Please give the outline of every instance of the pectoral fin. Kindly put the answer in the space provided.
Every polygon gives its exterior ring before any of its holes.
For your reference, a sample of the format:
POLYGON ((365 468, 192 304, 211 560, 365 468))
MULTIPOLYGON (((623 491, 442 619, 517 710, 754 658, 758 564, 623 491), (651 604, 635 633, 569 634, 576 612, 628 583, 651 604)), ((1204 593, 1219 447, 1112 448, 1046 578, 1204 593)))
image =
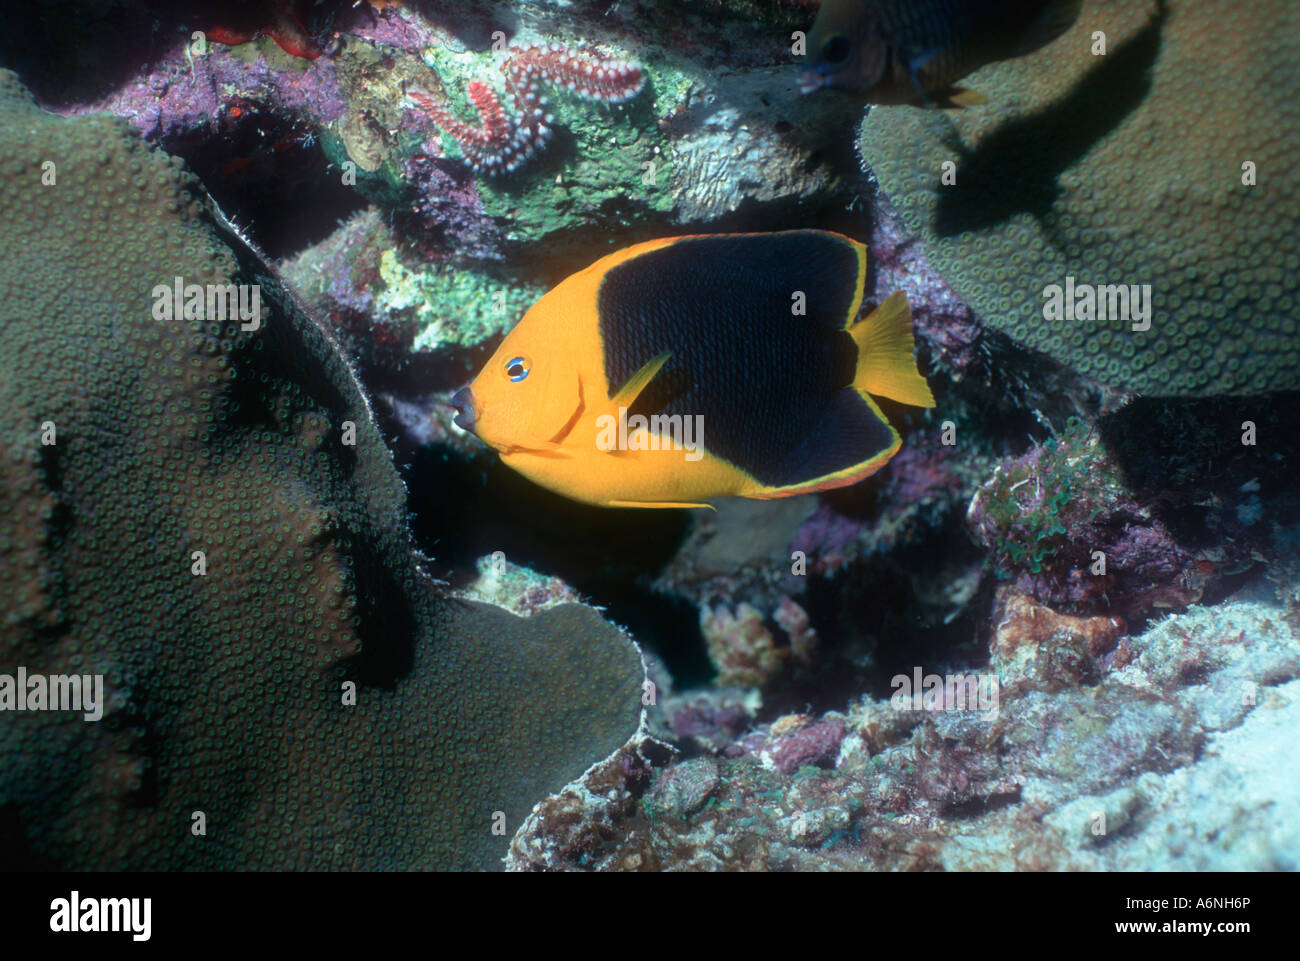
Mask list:
POLYGON ((671 357, 671 352, 663 352, 642 366, 621 388, 611 401, 614 407, 629 407, 643 391, 671 357))
POLYGON ((938 47, 913 53, 905 57, 904 63, 910 80, 919 98, 921 106, 928 108, 932 106, 919 77, 920 70, 939 53, 938 47))

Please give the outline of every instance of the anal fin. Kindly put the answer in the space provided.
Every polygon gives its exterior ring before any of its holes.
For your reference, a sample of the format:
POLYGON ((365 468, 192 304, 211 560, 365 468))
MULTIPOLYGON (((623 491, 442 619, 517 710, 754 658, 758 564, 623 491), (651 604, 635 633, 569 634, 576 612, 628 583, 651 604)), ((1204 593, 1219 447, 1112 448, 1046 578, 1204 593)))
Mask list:
POLYGON ((834 393, 817 423, 810 428, 806 439, 788 452, 765 486, 746 491, 744 496, 760 499, 769 499, 842 487, 856 482, 880 469, 900 448, 901 438, 869 396, 851 388, 845 388, 834 393))
POLYGON ((705 503, 671 502, 649 502, 618 500, 608 501, 606 506, 628 508, 672 508, 685 509, 700 508, 717 511, 712 505, 705 503))

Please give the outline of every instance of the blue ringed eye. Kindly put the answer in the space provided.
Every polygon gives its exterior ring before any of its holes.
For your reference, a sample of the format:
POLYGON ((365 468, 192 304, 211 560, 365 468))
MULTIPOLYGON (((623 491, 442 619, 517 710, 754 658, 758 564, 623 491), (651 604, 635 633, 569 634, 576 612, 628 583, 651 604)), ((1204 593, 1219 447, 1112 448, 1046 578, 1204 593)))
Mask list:
POLYGON ((510 360, 506 365, 506 371, 512 382, 518 382, 523 380, 528 376, 529 370, 528 361, 522 357, 517 357, 510 360))

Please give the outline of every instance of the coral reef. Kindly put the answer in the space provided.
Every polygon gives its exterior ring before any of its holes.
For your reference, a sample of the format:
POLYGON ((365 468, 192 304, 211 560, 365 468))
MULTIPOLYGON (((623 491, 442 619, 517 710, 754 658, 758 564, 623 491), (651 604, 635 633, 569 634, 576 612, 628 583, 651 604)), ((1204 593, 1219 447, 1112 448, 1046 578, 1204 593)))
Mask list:
POLYGON ((780 650, 763 623, 762 613, 746 603, 741 603, 734 613, 720 606, 713 611, 701 611, 701 630, 708 645, 710 657, 718 670, 718 682, 723 685, 763 687, 771 681, 781 669, 788 650, 780 650))
POLYGON ((1043 688, 1096 682, 1106 668, 1123 665, 1132 655, 1127 643, 1121 644, 1127 633, 1127 626, 1121 618, 1112 616, 1076 617, 1060 614, 1005 586, 998 591, 993 614, 993 636, 990 642, 990 667, 1004 685, 1013 685, 1028 681, 1043 688))
MULTIPOLYGON (((1300 861, 1300 841, 1289 813, 1295 804, 1296 765, 1285 748, 1300 699, 1300 639, 1271 606, 1242 602, 1168 617, 1126 642, 1126 657, 1103 657, 1089 676, 1058 670, 1020 673, 990 710, 950 703, 921 711, 866 696, 845 715, 782 718, 742 739, 740 753, 675 761, 652 772, 604 767, 598 810, 551 802, 539 808, 510 855, 513 868, 629 870, 1146 870, 1155 865, 1167 870, 1293 870, 1300 861)), ((1019 642, 1057 648, 1067 634, 1104 649, 1115 635, 1113 628, 1069 618, 1040 620, 1019 642)))
POLYGON ((815 17, 816 0, 241 1, 228 4, 56 0, 12 13, 0 53, 41 104, 0 71, 0 509, 9 522, 0 540, 0 673, 85 671, 105 677, 104 718, 0 710, 0 865, 59 869, 968 870, 1297 870, 1297 765, 1288 752, 1300 697, 1300 397, 1295 280, 1300 209, 1282 174, 1296 145, 1297 12, 1278 0, 1086 0, 1076 28, 1034 56, 994 64, 963 80, 989 102, 957 111, 872 106, 832 91, 799 94, 796 37, 815 17), (861 317, 898 290, 909 298, 917 362, 938 403, 925 411, 879 400, 904 445, 883 469, 860 485, 773 501, 721 500, 713 512, 599 510, 532 486, 453 421, 451 399, 540 295, 605 253, 655 236, 800 228, 833 229, 869 245, 861 317), (176 283, 260 291, 258 323, 168 304, 176 283))
POLYGON ((334 60, 326 57, 306 65, 260 41, 232 48, 217 46, 202 47, 200 53, 185 44, 175 48, 145 72, 102 100, 69 109, 70 113, 110 112, 130 121, 142 135, 161 143, 217 128, 230 129, 253 108, 301 118, 322 126, 338 120, 346 113, 334 60))
POLYGON ((493 604, 521 616, 530 616, 540 611, 564 604, 580 603, 581 599, 573 589, 557 577, 549 577, 507 561, 503 555, 490 555, 480 559, 477 565, 477 578, 458 592, 460 596, 493 604))
MULTIPOLYGON (((1154 395, 1242 394, 1300 387, 1295 264, 1300 223, 1297 193, 1276 175, 1297 150, 1296 41, 1300 28, 1294 4, 1257 0, 1244 5, 1230 2, 1089 0, 1073 30, 1031 57, 990 65, 968 79, 990 102, 978 109, 955 111, 872 109, 862 125, 861 153, 935 267, 985 322, 1101 381, 1154 395), (1046 315, 1046 290, 1066 287, 1148 286, 1150 317, 1074 314, 1046 315), (949 162, 955 183, 942 177, 949 162)), ((1103 288, 1094 308, 1107 311, 1118 305, 1103 288)))
POLYGON ((956 296, 951 288, 926 260, 915 236, 906 229, 897 211, 886 196, 877 191, 873 195, 873 223, 870 250, 874 271, 875 301, 883 302, 896 291, 904 291, 912 308, 913 321, 928 346, 958 379, 980 368, 982 359, 977 346, 982 338, 980 325, 972 310, 956 296))
POLYGON ((836 764, 845 731, 845 725, 841 719, 832 716, 816 721, 800 715, 780 719, 772 725, 769 744, 763 752, 762 758, 782 774, 791 775, 804 766, 832 767, 836 764))
POLYGON ((60 711, 0 714, 0 861, 34 866, 156 869, 493 867, 533 803, 619 748, 640 726, 642 668, 636 647, 590 608, 561 602, 523 619, 489 603, 452 598, 432 584, 410 547, 403 488, 352 371, 328 338, 236 236, 221 233, 183 164, 150 148, 114 117, 61 118, 39 111, 11 73, 0 71, 0 282, 4 295, 0 350, 6 447, 0 490, 12 526, 0 562, 9 596, 0 671, 103 674, 105 713, 99 724, 60 711), (154 305, 178 275, 186 284, 259 285, 260 317, 211 316, 197 303, 170 322, 154 305))
POLYGON ((760 699, 739 688, 710 688, 665 696, 660 706, 664 721, 663 727, 671 740, 690 748, 720 753, 752 727, 760 699))

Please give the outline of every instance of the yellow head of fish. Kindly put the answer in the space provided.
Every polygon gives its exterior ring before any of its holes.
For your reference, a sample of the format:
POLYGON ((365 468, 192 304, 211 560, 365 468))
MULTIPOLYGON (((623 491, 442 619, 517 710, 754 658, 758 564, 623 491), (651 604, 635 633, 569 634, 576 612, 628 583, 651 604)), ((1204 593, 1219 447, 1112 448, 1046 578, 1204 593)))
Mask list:
POLYGON ((563 298, 539 301, 509 334, 474 380, 455 394, 452 401, 457 410, 454 423, 466 430, 472 430, 486 443, 500 452, 552 450, 584 407, 579 364, 564 335, 565 325, 550 315, 557 309, 563 311, 563 298))

